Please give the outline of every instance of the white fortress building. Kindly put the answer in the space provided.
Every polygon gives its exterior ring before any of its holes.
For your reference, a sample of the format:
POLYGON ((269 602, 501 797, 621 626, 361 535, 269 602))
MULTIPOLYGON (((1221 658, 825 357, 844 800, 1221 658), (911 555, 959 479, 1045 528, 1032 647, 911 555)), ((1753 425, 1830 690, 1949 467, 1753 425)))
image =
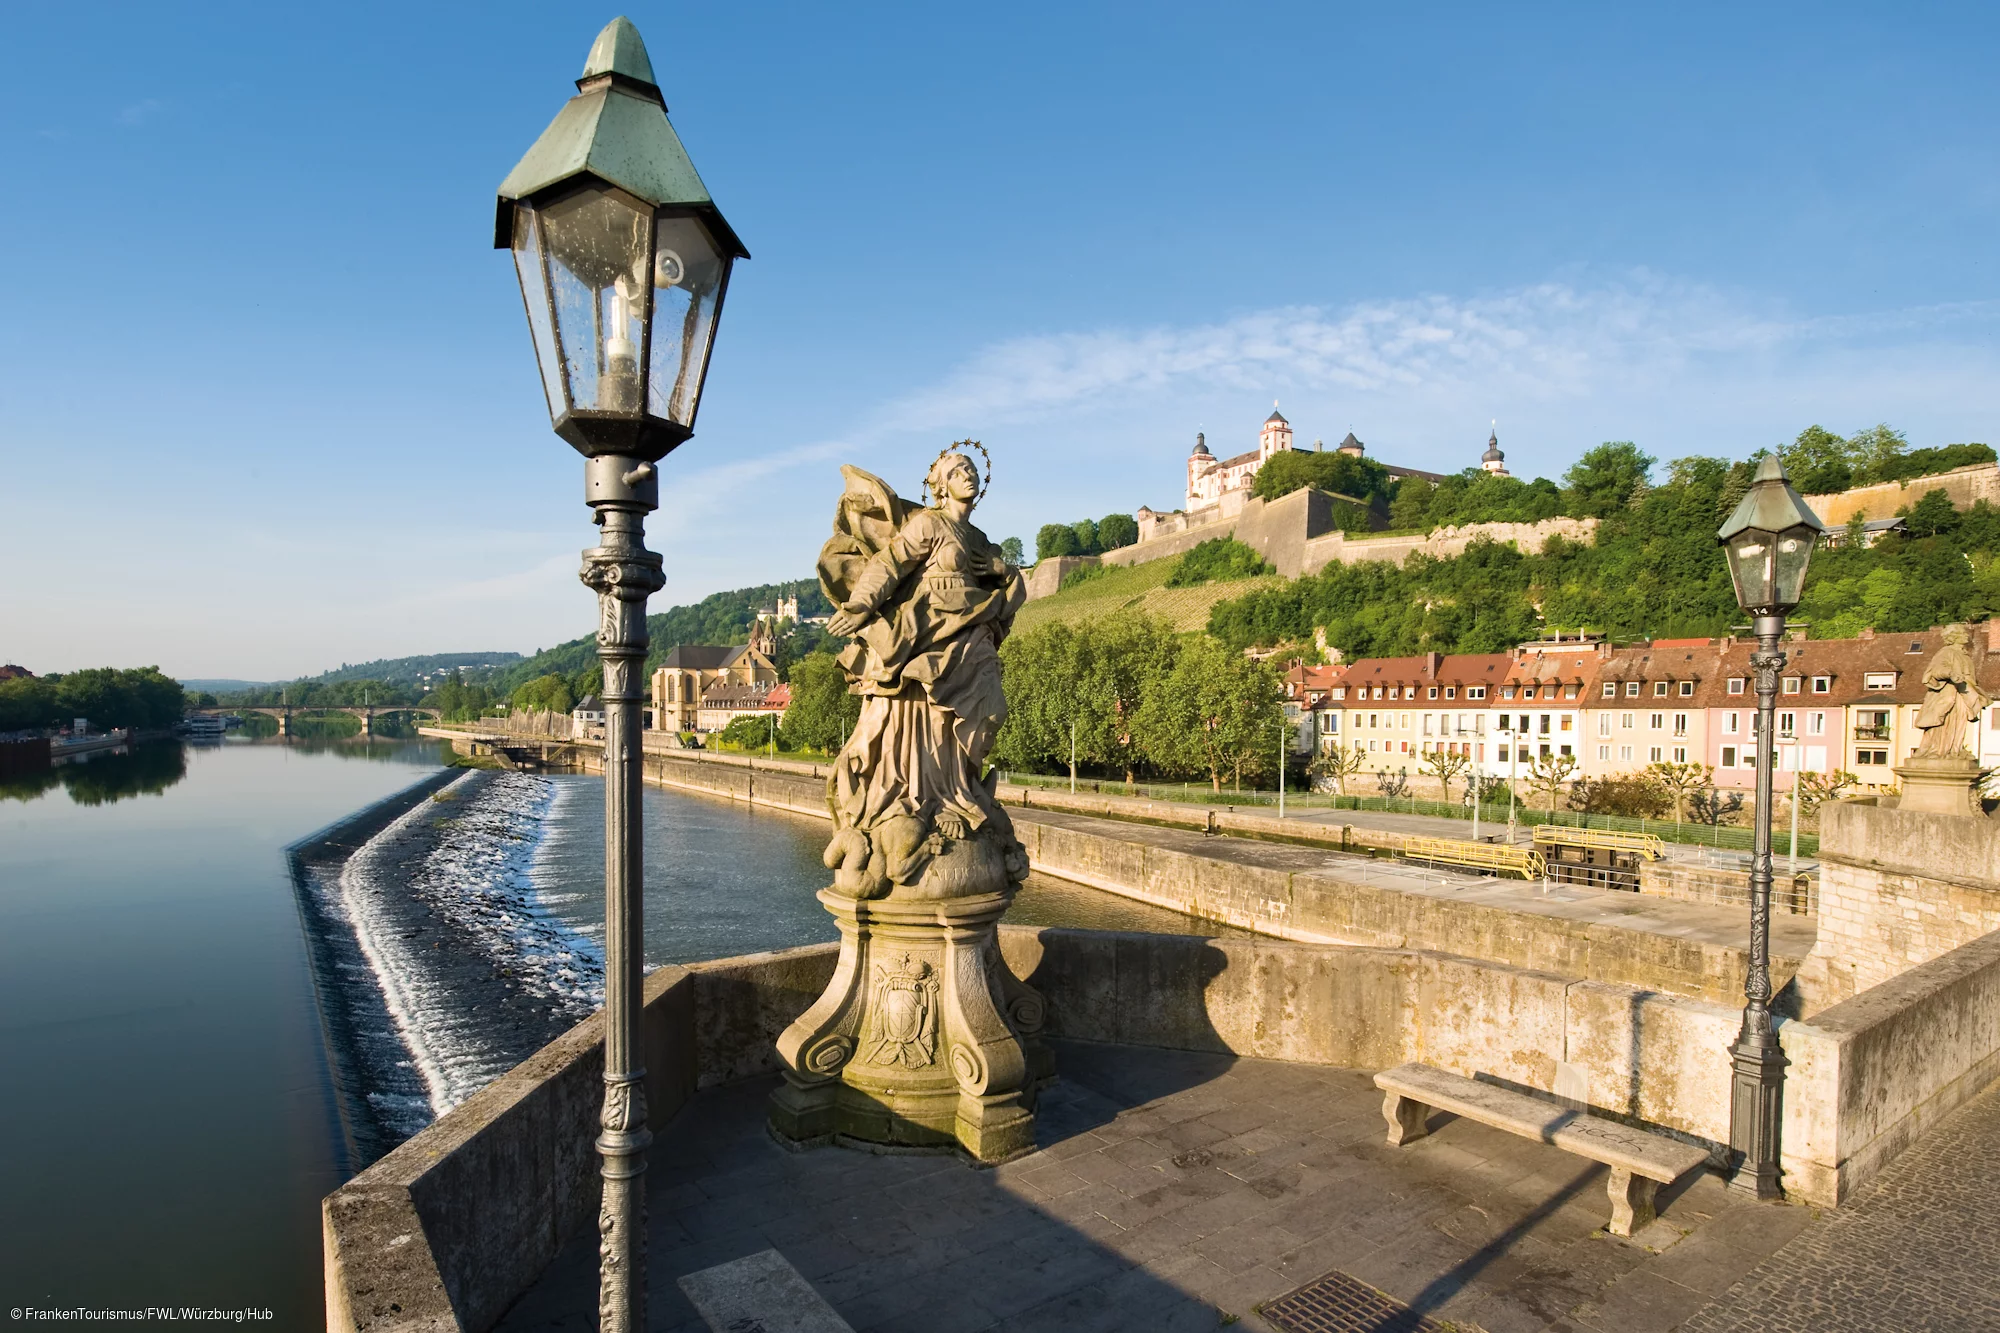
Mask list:
MULTIPOLYGON (((1187 461, 1187 479, 1184 509, 1190 516, 1219 505, 1228 513, 1239 512, 1259 470, 1272 456, 1294 449, 1292 426, 1275 408, 1261 427, 1257 449, 1219 460, 1210 453, 1203 434, 1197 434, 1195 446, 1187 461)), ((1507 476, 1496 433, 1490 436, 1480 467, 1496 475, 1507 476)), ((1336 452, 1358 457, 1365 456, 1366 446, 1350 431, 1336 447, 1336 452)), ((1443 475, 1386 464, 1391 478, 1419 477, 1436 483, 1443 475)))

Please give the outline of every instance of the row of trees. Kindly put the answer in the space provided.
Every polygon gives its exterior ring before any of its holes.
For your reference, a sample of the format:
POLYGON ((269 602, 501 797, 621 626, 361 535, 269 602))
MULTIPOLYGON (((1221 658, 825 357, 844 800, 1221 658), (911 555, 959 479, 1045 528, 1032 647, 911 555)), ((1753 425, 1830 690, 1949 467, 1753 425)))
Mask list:
POLYGON ((770 717, 746 716, 733 719, 717 736, 724 745, 753 750, 774 742, 782 751, 833 754, 844 744, 859 716, 860 699, 848 691, 846 678, 832 653, 818 650, 797 661, 791 672, 791 701, 774 736, 770 717))
POLYGON ((164 729, 181 721, 187 700, 180 684, 151 666, 139 668, 94 668, 58 675, 16 677, 0 682, 0 732, 51 729, 81 716, 98 728, 164 729))
MULTIPOLYGON (((1064 556, 1095 555, 1134 544, 1138 539, 1137 523, 1130 514, 1112 513, 1099 520, 1083 519, 1070 524, 1046 524, 1039 529, 1036 540, 1036 560, 1064 556)), ((1016 546, 1016 554, 1006 556, 1011 563, 1019 564, 1018 539, 1007 539, 1016 546)), ((1007 549, 1003 542, 1003 555, 1007 549)))
POLYGON ((1278 674, 1269 664, 1251 660, 1205 635, 1178 636, 1166 621, 1133 612, 1075 625, 1056 621, 1009 639, 1000 652, 1010 713, 995 742, 991 760, 1000 768, 1045 772, 1063 771, 1071 762, 1136 780, 1141 773, 1167 779, 1204 778, 1219 790, 1225 778, 1237 783, 1275 772, 1282 739, 1282 695, 1278 674))
POLYGON ((1805 494, 1827 494, 1870 484, 1927 476, 1996 459, 1994 448, 1982 443, 1962 443, 1910 450, 1905 434, 1882 423, 1844 438, 1816 424, 1801 432, 1790 445, 1780 448, 1780 456, 1796 487, 1805 494))

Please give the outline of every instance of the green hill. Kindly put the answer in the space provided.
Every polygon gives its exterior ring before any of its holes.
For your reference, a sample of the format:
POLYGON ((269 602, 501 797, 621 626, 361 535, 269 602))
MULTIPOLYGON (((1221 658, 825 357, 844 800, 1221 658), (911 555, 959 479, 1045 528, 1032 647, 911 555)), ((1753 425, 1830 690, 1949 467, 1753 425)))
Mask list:
POLYGON ((523 659, 519 652, 475 652, 471 653, 442 653, 377 660, 360 664, 348 664, 307 679, 307 683, 335 683, 364 680, 377 681, 391 685, 421 685, 427 680, 434 683, 449 671, 462 670, 470 674, 484 669, 506 667, 523 659))
MULTIPOLYGON (((833 610, 814 579, 716 592, 696 604, 677 606, 647 618, 651 645, 645 670, 650 674, 678 644, 739 644, 746 641, 758 610, 773 608, 781 596, 797 595, 801 616, 827 616, 833 610)), ((594 633, 562 643, 510 664, 502 671, 484 674, 479 678, 504 696, 525 682, 550 674, 573 678, 598 666, 594 633)), ((790 637, 781 667, 818 644, 817 627, 805 626, 790 637)))

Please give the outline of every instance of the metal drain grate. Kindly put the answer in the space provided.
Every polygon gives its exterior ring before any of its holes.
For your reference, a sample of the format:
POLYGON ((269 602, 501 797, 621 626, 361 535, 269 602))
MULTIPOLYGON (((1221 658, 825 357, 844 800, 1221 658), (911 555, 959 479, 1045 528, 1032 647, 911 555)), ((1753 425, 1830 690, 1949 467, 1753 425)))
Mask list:
POLYGON ((1344 1273, 1334 1271, 1259 1308, 1262 1317, 1285 1333, 1444 1333, 1449 1326, 1432 1319, 1344 1273))

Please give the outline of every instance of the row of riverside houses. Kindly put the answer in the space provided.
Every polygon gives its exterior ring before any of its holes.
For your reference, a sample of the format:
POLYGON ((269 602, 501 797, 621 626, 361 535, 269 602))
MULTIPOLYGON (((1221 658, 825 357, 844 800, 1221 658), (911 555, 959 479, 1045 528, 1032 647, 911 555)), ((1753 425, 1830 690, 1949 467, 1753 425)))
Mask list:
MULTIPOLYGON (((1620 646, 1586 635, 1524 644, 1507 653, 1366 658, 1326 667, 1294 665, 1283 679, 1297 753, 1345 744, 1363 756, 1357 777, 1402 770, 1421 782, 1423 756, 1439 748, 1464 755, 1489 776, 1524 775, 1536 757, 1571 756, 1576 762, 1573 779, 1634 774, 1657 762, 1710 764, 1718 788, 1752 789, 1755 784, 1755 696, 1749 659, 1756 646, 1750 638, 1668 639, 1620 646)), ((1866 632, 1852 640, 1789 640, 1776 706, 1777 791, 1789 791, 1797 771, 1854 773, 1864 794, 1896 786, 1893 769, 1915 751, 1926 666, 1943 644, 1941 629, 1901 634, 1866 632)), ((1983 691, 2000 697, 2000 619, 1976 627, 1971 645, 1983 691)), ((1982 767, 2000 766, 2000 704, 1995 704, 1978 730, 1977 751, 1982 767)))

